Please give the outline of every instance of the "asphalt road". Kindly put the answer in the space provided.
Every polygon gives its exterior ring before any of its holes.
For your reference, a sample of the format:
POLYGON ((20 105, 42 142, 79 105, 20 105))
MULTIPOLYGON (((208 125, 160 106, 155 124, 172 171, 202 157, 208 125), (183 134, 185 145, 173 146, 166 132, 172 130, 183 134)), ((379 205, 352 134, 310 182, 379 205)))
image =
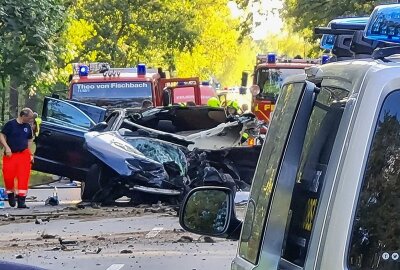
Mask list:
POLYGON ((28 193, 31 198, 30 209, 25 210, 5 208, 0 210, 0 260, 23 263, 54 270, 65 269, 85 269, 119 270, 134 269, 159 270, 180 269, 197 270, 230 269, 230 264, 236 253, 237 242, 214 238, 209 241, 203 237, 185 232, 180 228, 176 214, 172 209, 167 206, 160 207, 156 205, 135 208, 129 207, 108 207, 97 209, 90 207, 79 209, 70 204, 79 201, 79 188, 58 188, 58 195, 63 204, 55 207, 45 206, 43 202, 47 197, 52 195, 53 188, 32 190, 28 193))

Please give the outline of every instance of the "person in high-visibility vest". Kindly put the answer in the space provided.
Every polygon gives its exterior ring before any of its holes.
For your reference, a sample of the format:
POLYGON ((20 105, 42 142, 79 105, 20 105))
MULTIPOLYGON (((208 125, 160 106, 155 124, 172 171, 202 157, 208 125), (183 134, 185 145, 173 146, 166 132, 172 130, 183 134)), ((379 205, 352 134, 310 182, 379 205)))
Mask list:
POLYGON ((38 136, 40 132, 40 126, 42 122, 42 120, 35 111, 34 116, 33 127, 32 127, 35 137, 39 137, 38 136))
POLYGON ((237 115, 239 112, 240 108, 239 104, 235 101, 228 101, 227 104, 227 110, 229 115, 237 115))
POLYGON ((208 99, 207 104, 207 106, 215 108, 219 108, 221 105, 219 99, 215 97, 210 97, 212 98, 208 99))
MULTIPOLYGON (((227 110, 229 115, 231 116, 235 116, 239 114, 239 110, 241 110, 239 104, 235 101, 228 101, 227 104, 227 110)), ((242 135, 241 133, 241 137, 240 144, 241 144, 245 143, 249 138, 250 135, 245 131, 243 131, 242 135)))
POLYGON ((27 194, 31 168, 31 164, 33 163, 33 155, 30 149, 33 142, 33 133, 31 124, 34 119, 34 112, 29 108, 25 108, 20 111, 18 118, 8 121, 2 128, 0 135, 0 142, 4 148, 3 165, 3 176, 5 188, 8 196, 8 202, 11 207, 15 207, 17 198, 18 208, 26 208, 25 199, 27 194), (17 183, 18 192, 16 197, 15 192, 15 179, 17 179, 17 183))

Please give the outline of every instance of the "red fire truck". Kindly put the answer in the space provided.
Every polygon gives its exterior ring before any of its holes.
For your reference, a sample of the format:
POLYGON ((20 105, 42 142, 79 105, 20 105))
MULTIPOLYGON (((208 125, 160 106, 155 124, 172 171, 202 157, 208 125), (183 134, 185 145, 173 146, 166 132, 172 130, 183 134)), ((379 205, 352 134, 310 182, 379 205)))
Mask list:
POLYGON ((270 53, 267 55, 258 55, 256 65, 254 70, 253 85, 251 91, 253 95, 252 104, 252 112, 256 115, 258 119, 269 122, 271 113, 274 109, 275 104, 282 84, 286 77, 299 74, 305 73, 305 68, 309 67, 313 65, 320 64, 320 60, 292 59, 278 59, 275 54, 270 53))
POLYGON ((191 101, 197 105, 206 104, 205 99, 210 95, 209 91, 202 90, 198 77, 190 78, 178 78, 166 79, 161 69, 157 70, 147 69, 144 64, 140 64, 135 68, 112 68, 108 63, 92 63, 88 64, 74 63, 73 68, 74 73, 71 77, 69 89, 69 99, 109 108, 121 107, 140 108, 145 100, 151 101, 154 106, 165 106, 178 103, 191 101))

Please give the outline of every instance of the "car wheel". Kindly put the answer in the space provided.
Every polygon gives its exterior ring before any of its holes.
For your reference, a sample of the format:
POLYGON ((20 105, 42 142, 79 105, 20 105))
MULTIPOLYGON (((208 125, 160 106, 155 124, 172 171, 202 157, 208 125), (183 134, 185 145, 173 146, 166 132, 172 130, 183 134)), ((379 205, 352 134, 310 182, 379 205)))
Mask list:
POLYGON ((86 179, 82 182, 81 187, 81 197, 82 201, 92 201, 93 198, 96 193, 100 190, 101 190, 101 184, 103 181, 103 174, 104 170, 102 165, 97 164, 93 164, 89 169, 86 176, 86 179))

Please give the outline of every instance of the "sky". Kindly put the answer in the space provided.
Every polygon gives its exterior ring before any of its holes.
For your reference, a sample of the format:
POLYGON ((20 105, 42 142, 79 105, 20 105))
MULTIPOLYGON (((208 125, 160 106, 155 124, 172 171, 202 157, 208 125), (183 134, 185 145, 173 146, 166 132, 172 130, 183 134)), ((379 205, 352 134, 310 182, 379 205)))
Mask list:
MULTIPOLYGON (((278 10, 275 10, 282 8, 282 0, 261 0, 261 4, 254 4, 252 8, 251 8, 254 14, 254 21, 261 23, 258 27, 253 26, 253 32, 252 36, 254 40, 259 40, 265 38, 268 34, 273 33, 279 33, 283 25, 282 19, 280 18, 278 10), (267 14, 263 15, 259 14, 258 11, 260 9, 267 14)), ((236 17, 243 15, 243 11, 239 10, 234 2, 229 2, 228 5, 231 10, 233 16, 236 17)))

